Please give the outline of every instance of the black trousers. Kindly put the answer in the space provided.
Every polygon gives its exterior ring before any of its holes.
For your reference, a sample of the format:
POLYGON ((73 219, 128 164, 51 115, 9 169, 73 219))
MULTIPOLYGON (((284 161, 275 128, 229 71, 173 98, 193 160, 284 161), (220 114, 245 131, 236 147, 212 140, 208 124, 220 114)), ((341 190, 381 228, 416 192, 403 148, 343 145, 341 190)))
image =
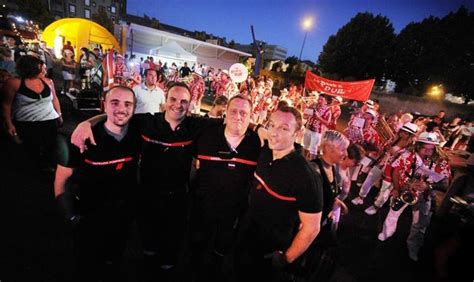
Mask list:
POLYGON ((238 215, 227 215, 218 211, 213 211, 214 216, 209 216, 209 212, 201 211, 199 207, 193 206, 193 210, 191 218, 191 246, 193 271, 196 277, 196 281, 228 281, 232 275, 233 271, 232 267, 233 251, 235 247, 238 219, 238 215))
POLYGON ((55 167, 56 163, 57 135, 57 120, 53 120, 30 122, 14 121, 15 126, 19 137, 23 143, 22 144, 27 155, 26 158, 30 161, 33 167, 55 167))
POLYGON ((273 266, 271 259, 271 254, 275 251, 285 251, 289 245, 293 237, 293 233, 289 230, 280 230, 267 226, 263 226, 249 218, 245 218, 241 230, 240 230, 235 253, 234 263, 236 276, 236 281, 268 281, 285 282, 294 281, 294 265, 292 264, 282 268, 273 266))
POLYGON ((138 216, 137 220, 139 228, 142 246, 145 253, 154 253, 161 265, 174 265, 178 264, 183 251, 185 236, 186 238, 187 222, 188 200, 187 193, 183 192, 175 193, 159 193, 142 190, 138 204, 138 216))
POLYGON ((123 255, 130 232, 130 229, 133 218, 133 210, 130 206, 118 205, 108 205, 105 207, 85 212, 81 212, 82 219, 74 231, 74 251, 77 272, 75 276, 78 281, 124 281, 123 276, 120 271, 123 255))

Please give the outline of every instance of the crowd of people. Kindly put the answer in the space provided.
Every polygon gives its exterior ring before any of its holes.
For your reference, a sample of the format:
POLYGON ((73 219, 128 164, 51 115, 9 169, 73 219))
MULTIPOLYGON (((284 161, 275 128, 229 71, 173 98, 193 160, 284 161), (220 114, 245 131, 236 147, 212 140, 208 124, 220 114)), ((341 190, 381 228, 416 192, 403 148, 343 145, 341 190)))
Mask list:
MULTIPOLYGON (((340 122, 342 98, 314 91, 309 93, 293 84, 275 93, 272 80, 264 76, 247 80, 239 84, 233 83, 227 71, 192 67, 161 64, 150 57, 137 64, 130 64, 127 57, 115 53, 113 82, 104 94, 104 113, 79 124, 68 141, 57 143, 57 125, 62 122, 61 110, 52 80, 48 78, 48 59, 32 54, 15 53, 15 76, 2 83, 2 111, 7 134, 13 142, 22 143, 31 158, 32 166, 55 170, 54 194, 62 215, 74 232, 74 254, 78 281, 120 281, 121 260, 133 222, 137 222, 143 256, 142 281, 327 281, 337 268, 337 232, 342 219, 352 205, 362 205, 372 188, 380 187, 374 203, 364 210, 368 216, 376 214, 388 201, 389 210, 379 234, 373 234, 381 241, 388 240, 396 232, 398 219, 406 208, 411 207, 413 216, 407 243, 409 259, 417 262, 434 215, 435 231, 448 221, 464 237, 459 238, 452 234, 437 241, 429 241, 435 254, 433 259, 437 278, 446 280, 453 273, 448 261, 472 233, 472 224, 453 224, 453 211, 474 201, 471 181, 456 180, 447 154, 451 149, 472 152, 472 121, 455 118, 447 123, 444 110, 434 117, 415 117, 409 113, 382 114, 378 100, 350 104, 351 117, 346 127, 340 122), (200 102, 207 87, 215 96, 213 106, 204 118, 201 114, 200 102), (359 188, 358 195, 349 201, 350 190, 359 188), (456 240, 457 244, 446 244, 447 239, 456 240), (437 213, 439 201, 444 212, 437 213), (440 202, 435 195, 445 195, 440 202)), ((82 47, 78 66, 74 60, 75 50, 66 43, 61 61, 65 91, 73 87, 77 66, 82 88, 90 88, 99 63, 104 57, 100 49, 92 51, 82 47)), ((472 176, 474 158, 471 154, 466 165, 472 176)), ((4 48, 1 54, 7 54, 12 49, 4 48)))

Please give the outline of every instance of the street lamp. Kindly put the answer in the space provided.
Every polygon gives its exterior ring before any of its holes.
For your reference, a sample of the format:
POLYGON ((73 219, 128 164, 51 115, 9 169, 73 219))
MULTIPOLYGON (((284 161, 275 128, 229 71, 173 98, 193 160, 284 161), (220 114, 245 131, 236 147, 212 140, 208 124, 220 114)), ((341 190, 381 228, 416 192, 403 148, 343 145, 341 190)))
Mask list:
POLYGON ((440 98, 444 93, 443 85, 441 84, 433 86, 429 89, 428 93, 431 97, 436 98, 440 98))
POLYGON ((307 18, 304 18, 302 23, 302 27, 305 32, 304 40, 303 41, 302 46, 299 57, 299 61, 301 61, 302 51, 303 53, 304 46, 308 31, 310 30, 313 24, 313 18, 309 17, 305 17, 307 18))

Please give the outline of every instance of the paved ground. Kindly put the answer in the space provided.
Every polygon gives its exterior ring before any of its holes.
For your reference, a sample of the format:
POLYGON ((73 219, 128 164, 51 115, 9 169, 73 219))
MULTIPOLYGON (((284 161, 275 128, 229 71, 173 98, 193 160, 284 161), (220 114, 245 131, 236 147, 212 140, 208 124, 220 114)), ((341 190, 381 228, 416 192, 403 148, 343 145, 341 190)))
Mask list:
MULTIPOLYGON (((1 229, 0 252, 0 281, 44 281, 51 282, 71 281, 71 250, 72 246, 71 233, 62 222, 57 213, 53 195, 53 179, 51 175, 43 175, 30 169, 24 169, 18 148, 6 142, 2 135, 0 145, 0 168, 2 183, 0 190, 0 206, 3 210, 0 214, 1 229)), ((411 215, 406 211, 401 218, 399 230, 394 237, 385 242, 379 242, 376 238, 387 211, 386 207, 377 215, 370 217, 363 212, 367 205, 355 207, 349 203, 350 213, 342 218, 339 232, 341 263, 342 268, 336 281, 420 281, 422 276, 424 281, 429 281, 430 273, 420 264, 411 263, 408 259, 404 241, 407 235, 411 215)), ((127 258, 124 264, 124 275, 130 276, 130 281, 137 281, 138 267, 141 259, 137 239, 132 239, 127 251, 127 258)), ((68 101, 61 97, 66 124, 61 133, 66 134, 81 120, 95 113, 72 113, 67 110, 68 101)), ((375 188, 369 195, 369 199, 373 198, 377 192, 375 188)), ((353 199, 353 194, 347 200, 353 199)), ((358 188, 351 192, 356 193, 358 188)))

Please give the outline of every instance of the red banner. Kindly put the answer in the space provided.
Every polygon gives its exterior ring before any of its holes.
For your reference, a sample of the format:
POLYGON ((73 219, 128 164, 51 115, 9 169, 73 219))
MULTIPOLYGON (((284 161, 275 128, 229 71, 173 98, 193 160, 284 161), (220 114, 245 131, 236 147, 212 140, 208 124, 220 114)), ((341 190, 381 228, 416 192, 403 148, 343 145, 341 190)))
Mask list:
POLYGON ((305 88, 314 91, 322 92, 322 93, 333 96, 340 96, 345 99, 351 100, 364 101, 368 100, 375 81, 375 79, 360 81, 347 82, 339 81, 335 81, 323 78, 314 74, 310 71, 307 71, 305 79, 305 88))
POLYGON ((114 78, 115 67, 113 55, 114 53, 113 49, 110 49, 106 54, 102 62, 103 66, 105 79, 103 81, 104 87, 110 88, 112 85, 114 81, 113 76, 114 78))

